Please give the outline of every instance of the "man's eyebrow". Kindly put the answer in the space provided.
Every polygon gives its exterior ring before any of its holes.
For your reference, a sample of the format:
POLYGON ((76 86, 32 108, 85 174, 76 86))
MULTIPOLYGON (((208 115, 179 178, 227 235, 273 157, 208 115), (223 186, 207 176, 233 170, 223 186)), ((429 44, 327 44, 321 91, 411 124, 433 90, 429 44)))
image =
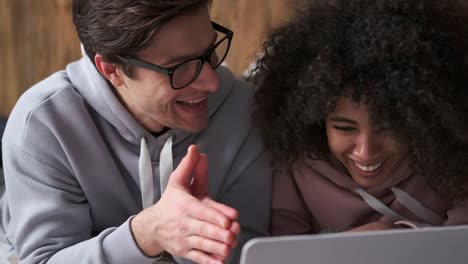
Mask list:
POLYGON ((218 34, 214 30, 214 36, 213 40, 209 46, 200 53, 201 54, 196 55, 190 54, 192 55, 186 55, 175 57, 170 58, 166 64, 170 65, 172 64, 176 64, 190 59, 195 58, 202 55, 203 54, 216 43, 218 34))
POLYGON ((337 116, 333 116, 329 118, 329 121, 344 123, 349 123, 357 125, 357 122, 351 119, 343 117, 337 116))

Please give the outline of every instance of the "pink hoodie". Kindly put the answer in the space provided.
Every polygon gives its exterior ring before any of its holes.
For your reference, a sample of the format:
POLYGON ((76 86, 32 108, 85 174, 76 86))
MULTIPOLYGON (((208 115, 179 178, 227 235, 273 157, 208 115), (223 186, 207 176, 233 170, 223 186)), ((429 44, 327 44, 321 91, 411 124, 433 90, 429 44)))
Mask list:
POLYGON ((424 178, 418 175, 411 174, 407 161, 402 165, 393 178, 378 188, 364 189, 360 188, 349 175, 346 170, 333 156, 329 162, 309 159, 294 164, 292 171, 283 168, 276 171, 273 182, 272 219, 272 235, 311 234, 332 231, 344 231, 379 220, 390 221, 396 221, 401 220, 419 225, 453 225, 468 224, 468 200, 461 206, 451 208, 446 200, 440 198, 428 185, 424 178))

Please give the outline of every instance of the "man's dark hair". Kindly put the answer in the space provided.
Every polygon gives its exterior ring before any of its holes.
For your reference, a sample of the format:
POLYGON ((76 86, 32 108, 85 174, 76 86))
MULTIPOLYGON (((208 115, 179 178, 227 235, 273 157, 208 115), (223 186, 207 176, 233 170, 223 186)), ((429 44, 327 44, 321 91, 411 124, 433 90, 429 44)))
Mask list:
POLYGON ((454 201, 468 197, 468 110, 467 17, 458 1, 390 0, 334 0, 332 5, 324 1, 313 1, 290 22, 273 32, 264 46, 264 55, 258 62, 255 76, 257 109, 255 117, 267 145, 272 152, 275 162, 290 164, 295 161, 309 157, 325 158, 329 152, 324 123, 326 117, 335 107, 337 100, 351 90, 351 97, 355 102, 367 104, 371 120, 377 125, 386 124, 408 141, 414 170, 427 179, 430 186, 440 194, 454 201))
MULTIPOLYGON (((73 0, 73 19, 79 38, 88 56, 94 64, 94 57, 97 53, 102 55, 105 61, 120 64, 122 64, 115 55, 133 55, 144 48, 160 27, 171 19, 181 14, 188 13, 211 3, 211 0, 144 0, 140 1, 130 0, 73 0)), ((124 67, 125 73, 129 74, 129 67, 124 67)))

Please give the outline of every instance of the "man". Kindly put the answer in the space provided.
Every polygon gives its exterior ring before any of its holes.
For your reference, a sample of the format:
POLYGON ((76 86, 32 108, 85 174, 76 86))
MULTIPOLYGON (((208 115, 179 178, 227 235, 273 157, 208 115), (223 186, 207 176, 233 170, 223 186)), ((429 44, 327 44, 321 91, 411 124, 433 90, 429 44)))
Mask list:
POLYGON ((250 238, 267 234, 269 221, 271 177, 269 163, 256 132, 251 125, 252 91, 220 65, 228 52, 233 32, 209 20, 209 0, 150 1, 118 0, 74 0, 73 12, 75 25, 86 54, 82 59, 67 66, 66 70, 56 73, 27 91, 18 102, 9 118, 3 141, 6 192, 2 199, 2 215, 5 243, 9 245, 9 259, 27 263, 152 263, 171 254, 179 264, 189 260, 199 263, 237 263, 242 245, 250 238))

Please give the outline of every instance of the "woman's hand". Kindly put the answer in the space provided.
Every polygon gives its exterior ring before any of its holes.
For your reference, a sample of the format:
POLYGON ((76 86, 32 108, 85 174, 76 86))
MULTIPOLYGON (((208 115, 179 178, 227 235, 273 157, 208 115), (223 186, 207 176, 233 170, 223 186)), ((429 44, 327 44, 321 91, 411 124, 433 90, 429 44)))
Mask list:
POLYGON ((387 230, 394 229, 398 229, 398 226, 392 223, 383 221, 377 221, 357 227, 347 231, 348 232, 355 232, 370 231, 387 230))

